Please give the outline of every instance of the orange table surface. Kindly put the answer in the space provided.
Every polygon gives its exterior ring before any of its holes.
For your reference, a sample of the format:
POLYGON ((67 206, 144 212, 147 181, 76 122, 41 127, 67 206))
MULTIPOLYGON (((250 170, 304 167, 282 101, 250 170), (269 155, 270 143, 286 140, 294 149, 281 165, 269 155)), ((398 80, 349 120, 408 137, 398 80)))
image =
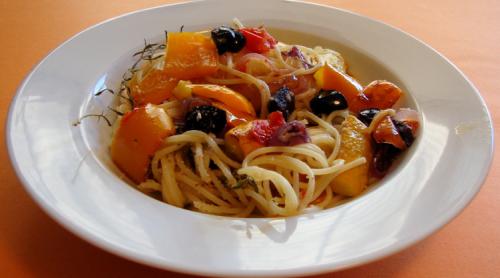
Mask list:
MULTIPOLYGON (((92 25, 112 17, 139 9, 156 6, 175 1, 145 0, 87 0, 83 1, 51 0, 20 0, 14 1, 0 0, 0 122, 1 126, 0 159, 0 272, 3 277, 51 277, 55 276, 72 277, 140 277, 189 277, 185 275, 151 268, 117 257, 99 249, 71 234, 47 216, 26 193, 11 166, 5 144, 5 124, 8 108, 18 86, 28 72, 46 55, 61 43, 75 34, 92 25)), ((419 38, 441 52, 460 68, 478 88, 485 100, 492 115, 497 139, 500 122, 500 2, 496 0, 428 0, 410 1, 388 0, 343 0, 339 1, 315 1, 355 12, 393 25, 419 38)), ((500 152, 496 151, 492 167, 481 191, 468 207, 455 219, 438 232, 412 247, 394 255, 366 265, 334 273, 324 274, 319 277, 500 277, 500 152)))

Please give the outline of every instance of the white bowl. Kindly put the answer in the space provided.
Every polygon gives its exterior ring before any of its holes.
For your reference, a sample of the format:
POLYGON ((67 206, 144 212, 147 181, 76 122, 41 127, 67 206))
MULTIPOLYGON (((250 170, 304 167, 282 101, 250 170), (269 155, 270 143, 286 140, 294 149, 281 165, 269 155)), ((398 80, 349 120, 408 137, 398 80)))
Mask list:
POLYGON ((471 200, 478 191, 488 171, 492 159, 493 137, 490 115, 477 90, 457 68, 433 49, 407 34, 382 23, 338 9, 292 1, 199 1, 144 10, 112 19, 81 32, 48 55, 28 76, 20 87, 10 110, 7 133, 10 156, 20 178, 30 194, 46 212, 68 229, 92 243, 115 254, 155 267, 196 274, 258 276, 311 274, 341 269, 369 262, 401 250, 431 234, 456 216, 471 200), (109 103, 110 96, 97 99, 91 95, 105 85, 113 87, 129 61, 131 52, 139 48, 144 38, 151 40, 159 39, 165 30, 176 30, 183 24, 186 30, 199 30, 229 23, 235 16, 248 25, 264 24, 275 29, 279 38, 291 43, 320 44, 337 48, 344 54, 354 74, 364 83, 373 79, 388 79, 402 86, 409 95, 405 104, 418 109, 422 116, 422 129, 416 142, 391 173, 364 195, 336 208, 295 217, 268 219, 242 219, 211 216, 176 208, 143 195, 128 185, 110 161, 107 150, 108 130, 102 123, 87 121, 77 128, 71 125, 84 113, 101 109, 109 103))

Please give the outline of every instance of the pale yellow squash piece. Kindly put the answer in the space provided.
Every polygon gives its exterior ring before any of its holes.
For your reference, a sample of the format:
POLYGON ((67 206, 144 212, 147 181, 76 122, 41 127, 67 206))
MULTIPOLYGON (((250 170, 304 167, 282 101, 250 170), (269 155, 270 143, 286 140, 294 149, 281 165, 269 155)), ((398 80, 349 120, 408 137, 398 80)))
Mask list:
POLYGON ((342 125, 341 136, 341 145, 338 157, 339 159, 343 159, 347 163, 361 157, 365 157, 367 161, 365 164, 358 166, 340 174, 332 182, 332 189, 335 193, 352 197, 357 196, 364 191, 368 184, 369 168, 372 156, 371 144, 368 135, 363 134, 363 130, 367 128, 363 123, 353 116, 349 116, 342 125))

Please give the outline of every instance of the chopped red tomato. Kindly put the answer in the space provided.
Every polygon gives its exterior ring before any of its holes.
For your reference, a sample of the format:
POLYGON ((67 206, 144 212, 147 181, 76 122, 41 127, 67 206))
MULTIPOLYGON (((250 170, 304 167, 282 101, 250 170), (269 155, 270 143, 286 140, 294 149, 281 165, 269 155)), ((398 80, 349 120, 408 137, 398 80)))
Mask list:
POLYGON ((252 122, 253 127, 250 132, 250 136, 257 141, 262 144, 267 144, 276 130, 286 123, 286 122, 281 111, 276 111, 268 114, 268 120, 257 120, 252 122))
POLYGON ((250 52, 263 53, 267 52, 275 46, 278 41, 272 37, 264 28, 243 28, 239 30, 242 33, 246 40, 245 48, 247 48, 250 52))
POLYGON ((252 128, 250 132, 250 136, 258 142, 262 144, 267 144, 267 143, 270 139, 271 138, 272 130, 267 120, 257 120, 252 122, 252 128))
POLYGON ((276 129, 280 127, 286 123, 286 122, 281 111, 276 111, 271 113, 268 116, 269 123, 272 129, 276 129))

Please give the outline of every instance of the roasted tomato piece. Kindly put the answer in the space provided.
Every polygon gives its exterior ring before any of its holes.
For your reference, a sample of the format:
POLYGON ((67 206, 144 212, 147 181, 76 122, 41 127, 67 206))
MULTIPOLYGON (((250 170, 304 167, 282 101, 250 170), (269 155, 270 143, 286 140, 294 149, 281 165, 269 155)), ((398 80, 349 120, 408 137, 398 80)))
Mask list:
POLYGON ((286 122, 281 112, 276 111, 269 114, 267 120, 256 120, 237 126, 226 133, 225 138, 226 143, 225 144, 227 150, 237 159, 241 160, 249 153, 258 148, 267 146, 273 135, 279 128, 286 124, 286 122))
POLYGON ((357 113, 365 109, 372 108, 376 108, 381 110, 390 108, 398 101, 402 94, 402 90, 394 84, 388 81, 382 80, 377 80, 372 82, 364 88, 363 92, 353 99, 349 105, 349 109, 355 113, 357 113))
POLYGON ((398 129, 392 120, 390 116, 386 116, 379 122, 377 126, 372 135, 374 140, 378 143, 383 143, 390 144, 397 148, 402 150, 407 148, 405 142, 398 132, 398 129))
POLYGON ((262 53, 266 53, 276 45, 277 40, 272 37, 264 28, 243 28, 238 31, 242 33, 246 40, 245 48, 250 52, 262 53))

